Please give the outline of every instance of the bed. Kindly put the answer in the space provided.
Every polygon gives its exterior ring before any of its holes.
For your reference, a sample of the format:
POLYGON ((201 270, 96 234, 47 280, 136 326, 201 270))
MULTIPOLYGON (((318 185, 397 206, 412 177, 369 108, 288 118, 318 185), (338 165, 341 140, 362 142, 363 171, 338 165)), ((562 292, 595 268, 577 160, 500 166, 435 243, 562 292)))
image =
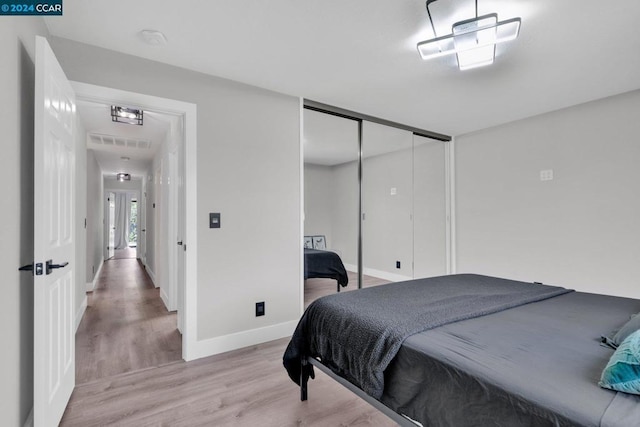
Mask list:
POLYGON ((313 365, 321 369, 383 411, 401 425, 448 426, 585 426, 624 427, 640 425, 640 396, 607 390, 598 386, 598 379, 614 350, 600 344, 601 337, 624 324, 634 313, 640 312, 640 300, 576 292, 564 288, 476 275, 452 275, 391 284, 321 298, 310 305, 299 322, 283 358, 289 377, 301 386, 301 397, 306 400, 308 378, 314 375, 313 365))
POLYGON ((304 248, 304 279, 313 278, 325 278, 337 280, 337 291, 339 292, 341 286, 346 287, 348 283, 348 276, 342 261, 337 253, 330 251, 307 248, 304 248))

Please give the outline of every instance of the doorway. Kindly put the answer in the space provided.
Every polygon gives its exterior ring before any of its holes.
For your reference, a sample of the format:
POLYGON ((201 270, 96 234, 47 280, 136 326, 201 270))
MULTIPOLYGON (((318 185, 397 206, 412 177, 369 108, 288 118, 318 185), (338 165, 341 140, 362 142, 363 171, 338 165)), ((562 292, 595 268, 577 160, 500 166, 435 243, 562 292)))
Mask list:
MULTIPOLYGON (((136 250, 136 257, 145 269, 154 267, 150 275, 156 286, 175 286, 173 310, 177 309, 176 324, 180 325, 182 350, 181 357, 189 361, 190 350, 195 342, 195 298, 196 271, 195 264, 197 248, 195 230, 186 219, 195 216, 195 176, 185 176, 184 170, 196 171, 195 152, 196 139, 195 105, 176 101, 75 82, 71 82, 80 99, 109 105, 117 103, 138 106, 144 109, 146 117, 153 117, 153 113, 169 115, 175 119, 170 126, 171 134, 174 138, 170 151, 177 156, 177 167, 175 171, 167 171, 179 178, 172 181, 181 183, 180 187, 167 185, 169 180, 163 176, 155 180, 153 174, 144 174, 140 190, 130 201, 128 229, 128 249, 136 250), (154 220, 155 213, 162 209, 166 210, 166 223, 173 222, 171 227, 156 224, 154 220), (172 208, 165 204, 158 204, 155 197, 164 191, 164 200, 186 200, 172 208), (187 242, 191 243, 189 252, 184 251, 187 242), (182 250, 176 250, 177 242, 181 242, 182 250), (164 230, 164 236, 158 236, 160 227, 164 230), (158 274, 164 266, 165 270, 158 274)), ((109 202, 105 200, 104 216, 110 216, 106 208, 111 208, 109 202)), ((106 228, 111 225, 105 217, 106 228)), ((115 247, 115 241, 114 245, 108 244, 102 247, 115 247)), ((113 143, 120 143, 116 138, 113 143)))

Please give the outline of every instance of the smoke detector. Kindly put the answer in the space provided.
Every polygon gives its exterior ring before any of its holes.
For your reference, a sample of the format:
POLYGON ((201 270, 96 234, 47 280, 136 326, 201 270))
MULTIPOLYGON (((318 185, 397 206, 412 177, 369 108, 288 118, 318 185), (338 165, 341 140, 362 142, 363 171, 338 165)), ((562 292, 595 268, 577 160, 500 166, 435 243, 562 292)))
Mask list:
POLYGON ((167 40, 165 36, 162 32, 155 30, 142 30, 139 34, 144 41, 148 44, 152 46, 163 46, 167 44, 167 40))

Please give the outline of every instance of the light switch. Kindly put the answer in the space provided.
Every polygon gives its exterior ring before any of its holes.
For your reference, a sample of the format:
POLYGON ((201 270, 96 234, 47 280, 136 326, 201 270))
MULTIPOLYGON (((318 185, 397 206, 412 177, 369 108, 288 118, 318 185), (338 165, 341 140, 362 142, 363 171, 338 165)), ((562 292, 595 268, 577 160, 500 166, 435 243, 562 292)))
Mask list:
POLYGON ((221 214, 219 213, 210 213, 209 216, 210 223, 209 226, 211 228, 220 228, 221 226, 221 214))
POLYGON ((553 180, 553 170, 541 170, 540 173, 540 181, 548 181, 553 180))
POLYGON ((397 194, 397 189, 396 187, 392 187, 390 190, 390 195, 392 195, 392 196, 397 194))

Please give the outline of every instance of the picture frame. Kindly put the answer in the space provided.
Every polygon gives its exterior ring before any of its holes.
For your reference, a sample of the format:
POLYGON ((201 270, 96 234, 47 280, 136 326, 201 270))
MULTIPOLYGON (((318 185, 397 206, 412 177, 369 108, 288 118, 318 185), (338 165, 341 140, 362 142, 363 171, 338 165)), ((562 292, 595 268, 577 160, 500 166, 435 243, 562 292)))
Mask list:
POLYGON ((317 236, 313 236, 313 248, 319 250, 326 250, 326 243, 325 236, 323 235, 315 235, 317 236))
POLYGON ((313 236, 304 236, 303 241, 303 247, 306 249, 313 249, 313 236))

